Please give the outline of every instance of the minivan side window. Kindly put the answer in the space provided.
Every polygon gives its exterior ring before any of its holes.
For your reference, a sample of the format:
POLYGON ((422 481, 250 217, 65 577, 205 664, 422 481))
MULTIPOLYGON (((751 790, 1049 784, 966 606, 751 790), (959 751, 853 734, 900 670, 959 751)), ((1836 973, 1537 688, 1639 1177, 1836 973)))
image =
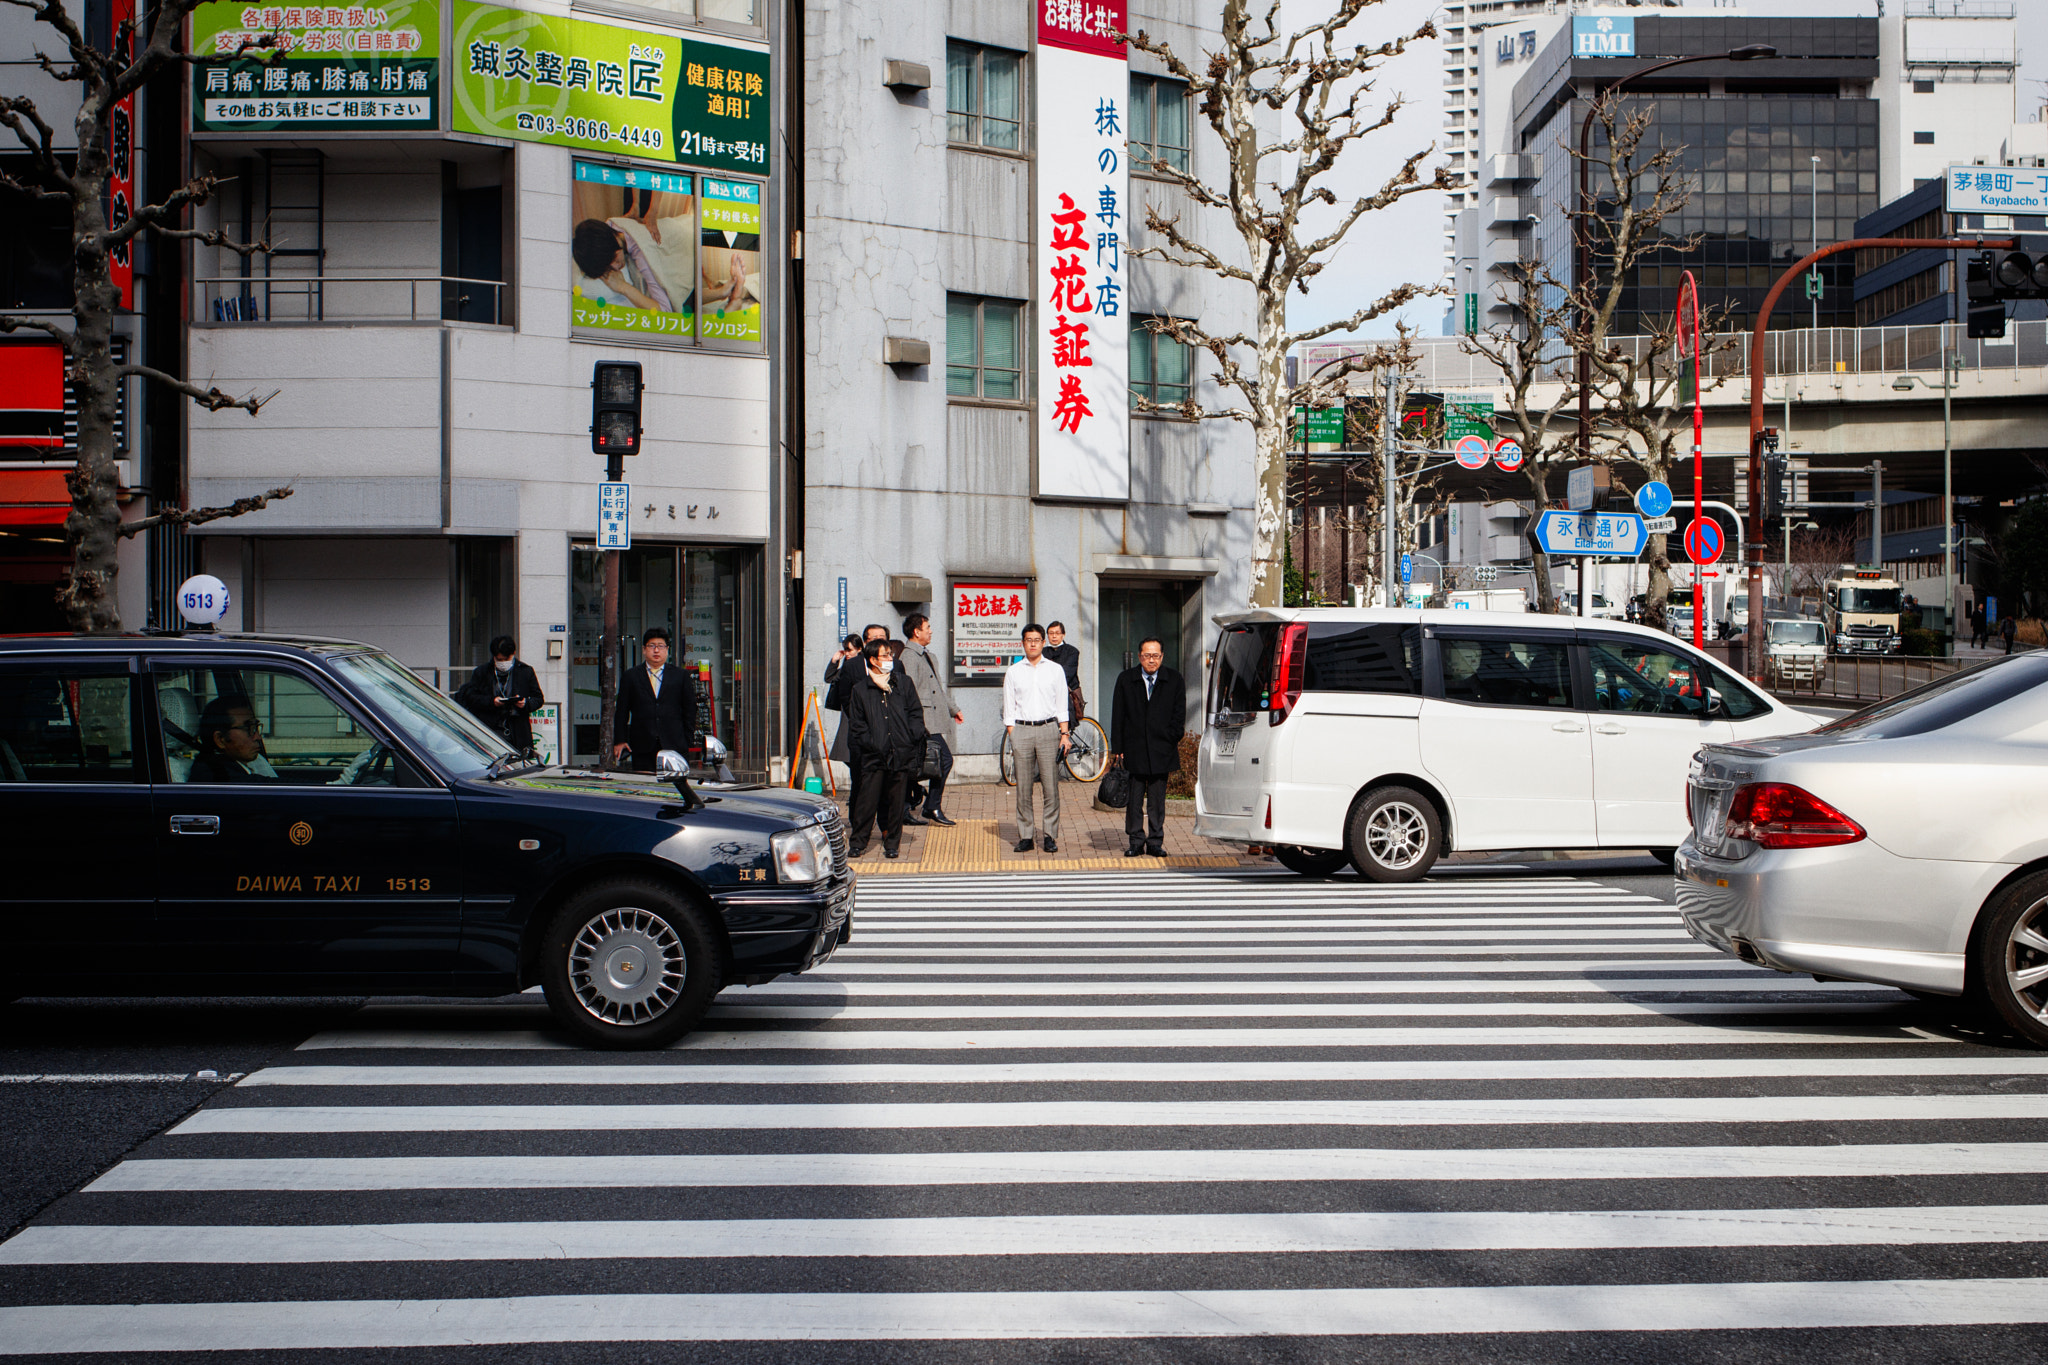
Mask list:
POLYGON ((0 783, 100 783, 137 781, 131 707, 132 690, 125 660, 116 664, 38 664, 0 669, 0 783))
POLYGON ((1442 638, 1438 639, 1445 700, 1491 705, 1572 709, 1573 702, 1568 640, 1556 642, 1488 637, 1442 638))
POLYGON ((1388 623, 1316 622, 1308 630, 1304 688, 1309 691, 1419 695, 1423 687, 1419 627, 1388 623))
POLYGON ((1219 637, 1213 662, 1214 702, 1216 711, 1243 714, 1256 713, 1266 708, 1270 700, 1270 683, 1274 647, 1279 627, 1272 623, 1246 623, 1225 628, 1219 637))

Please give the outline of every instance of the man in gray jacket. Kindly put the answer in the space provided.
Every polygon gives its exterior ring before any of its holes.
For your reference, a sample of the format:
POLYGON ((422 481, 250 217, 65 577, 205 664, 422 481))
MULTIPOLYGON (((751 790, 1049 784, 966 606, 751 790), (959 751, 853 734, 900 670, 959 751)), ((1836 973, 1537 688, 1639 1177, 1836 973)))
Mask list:
MULTIPOLYGON (((898 669, 913 685, 921 704, 927 736, 938 742, 940 769, 936 776, 924 779, 923 821, 949 827, 957 823, 942 810, 943 789, 954 763, 951 748, 953 725, 963 719, 943 683, 938 659, 929 650, 933 632, 929 617, 915 612, 904 620, 906 642, 898 669)), ((914 798, 919 780, 914 773, 912 792, 914 798)), ((906 801, 906 810, 911 812, 915 801, 906 801)))

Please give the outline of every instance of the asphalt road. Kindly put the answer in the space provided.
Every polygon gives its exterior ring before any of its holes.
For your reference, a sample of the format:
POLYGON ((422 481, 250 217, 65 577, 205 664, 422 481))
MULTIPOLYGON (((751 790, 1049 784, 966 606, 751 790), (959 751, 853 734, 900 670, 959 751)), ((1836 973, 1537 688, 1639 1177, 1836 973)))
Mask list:
POLYGON ((1456 864, 1411 889, 1235 872, 871 879, 852 945, 817 975, 729 993, 704 1030, 665 1054, 592 1054, 564 1047, 537 1001, 139 1007, 62 1053, 29 1051, 81 1008, 21 1004, 6 1013, 12 1067, 249 1071, 235 1086, 160 1081, 97 1092, 119 1121, 93 1146, 84 1101, 21 1101, 27 1119, 63 1115, 95 1176, 0 1247, 0 1348, 93 1360, 928 1362, 2048 1360, 2048 1056, 1961 1032, 1899 993, 1772 975, 1700 949, 1671 918, 1668 876, 1646 861, 1599 858, 1456 864))

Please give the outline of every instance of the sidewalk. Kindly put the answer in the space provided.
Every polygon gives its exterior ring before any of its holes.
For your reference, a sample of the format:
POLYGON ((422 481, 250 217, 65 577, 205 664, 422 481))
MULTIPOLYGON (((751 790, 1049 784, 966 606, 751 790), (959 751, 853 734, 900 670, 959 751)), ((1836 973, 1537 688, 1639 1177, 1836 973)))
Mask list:
MULTIPOLYGON (((959 823, 952 828, 904 825, 900 859, 885 859, 878 830, 872 834, 867 854, 853 864, 862 875, 919 872, 1028 872, 1106 870, 1154 871, 1161 867, 1272 867, 1270 858, 1244 856, 1240 848, 1194 835, 1192 799, 1168 799, 1162 858, 1125 858, 1124 811, 1093 809, 1094 785, 1065 781, 1061 787, 1062 807, 1057 854, 1014 852, 1018 838, 1014 789, 998 784, 949 785, 944 796, 945 811, 959 823)), ((846 792, 838 794, 843 812, 846 792)))

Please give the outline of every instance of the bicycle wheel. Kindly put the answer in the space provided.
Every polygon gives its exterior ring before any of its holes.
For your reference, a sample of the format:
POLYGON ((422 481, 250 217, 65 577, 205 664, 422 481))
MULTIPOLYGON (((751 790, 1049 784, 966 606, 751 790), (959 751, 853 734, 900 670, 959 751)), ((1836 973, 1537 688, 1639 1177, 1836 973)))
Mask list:
POLYGON ((1094 783, 1100 779, 1108 766, 1107 736, 1101 725, 1092 718, 1084 718, 1070 727, 1070 748, 1062 760, 1068 773, 1077 782, 1094 783))
POLYGON ((999 754, 1000 775, 1004 786, 1015 787, 1017 783, 1017 766, 1010 732, 1006 730, 1002 739, 999 754))

